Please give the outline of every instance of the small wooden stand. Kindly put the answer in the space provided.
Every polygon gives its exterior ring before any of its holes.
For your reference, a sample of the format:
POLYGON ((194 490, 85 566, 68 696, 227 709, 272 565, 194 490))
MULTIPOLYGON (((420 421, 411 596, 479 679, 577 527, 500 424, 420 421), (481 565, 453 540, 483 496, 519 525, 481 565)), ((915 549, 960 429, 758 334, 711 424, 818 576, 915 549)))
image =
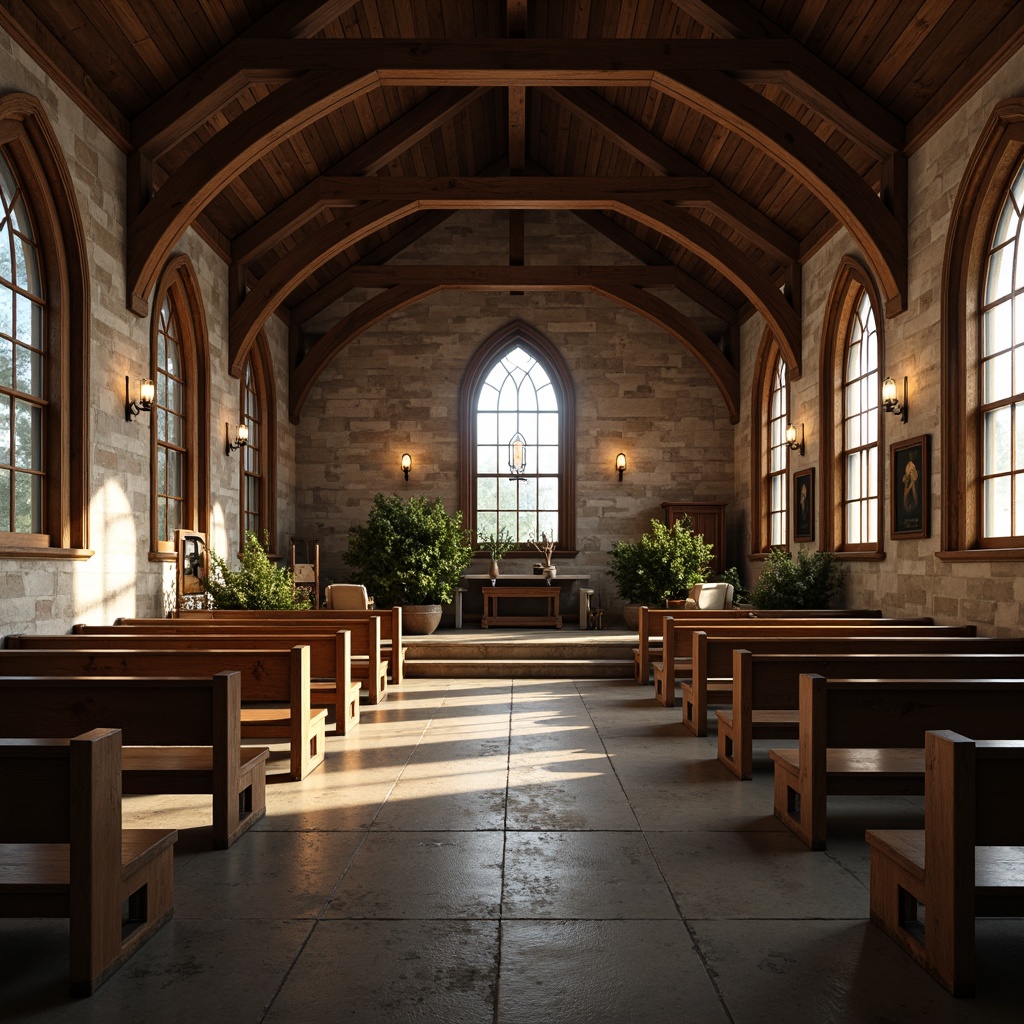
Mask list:
POLYGON ((297 590, 301 589, 306 591, 310 594, 311 607, 317 611, 320 607, 320 595, 319 544, 305 539, 299 538, 292 538, 291 545, 291 568, 293 584, 297 590), (303 561, 297 561, 297 549, 301 549, 303 561), (312 556, 310 560, 310 551, 312 546, 312 556))

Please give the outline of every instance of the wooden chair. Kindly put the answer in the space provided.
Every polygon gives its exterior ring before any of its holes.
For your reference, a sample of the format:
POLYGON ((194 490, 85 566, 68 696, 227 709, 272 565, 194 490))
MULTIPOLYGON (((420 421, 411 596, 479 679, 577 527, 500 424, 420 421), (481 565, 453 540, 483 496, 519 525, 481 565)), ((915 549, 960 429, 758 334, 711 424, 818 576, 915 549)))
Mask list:
POLYGON ((373 602, 370 598, 365 586, 354 584, 329 584, 325 591, 325 608, 333 610, 365 610, 373 608, 373 602))
POLYGON ((871 849, 870 890, 871 919, 955 996, 972 996, 975 990, 975 916, 1024 916, 1024 741, 974 741, 951 731, 928 732, 925 741, 925 826, 923 830, 870 830, 865 835, 871 849))
POLYGON ((0 917, 68 917, 70 926, 70 988, 73 995, 90 995, 173 915, 173 845, 178 837, 175 830, 121 828, 121 732, 115 729, 95 729, 72 739, 0 739, 0 917))

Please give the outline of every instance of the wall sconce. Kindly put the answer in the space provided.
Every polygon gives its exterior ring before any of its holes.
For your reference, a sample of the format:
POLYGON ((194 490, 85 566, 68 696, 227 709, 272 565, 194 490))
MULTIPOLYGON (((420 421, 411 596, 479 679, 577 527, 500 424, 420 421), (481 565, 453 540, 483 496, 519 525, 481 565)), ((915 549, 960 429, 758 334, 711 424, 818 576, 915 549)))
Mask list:
POLYGON ((524 476, 527 462, 527 442, 521 433, 517 432, 510 441, 508 446, 509 452, 508 464, 513 475, 508 479, 517 480, 524 476))
POLYGON ((238 424, 235 430, 235 436, 232 442, 230 431, 230 425, 226 422, 226 454, 230 455, 231 452, 242 448, 247 445, 249 432, 246 424, 242 423, 238 424))
POLYGON ((151 410, 155 394, 155 386, 152 380, 144 379, 138 381, 138 398, 132 399, 130 392, 130 378, 126 375, 125 394, 125 416, 126 422, 130 422, 141 412, 147 412, 151 410))
POLYGON ((622 482, 624 472, 627 467, 627 465, 625 453, 621 452, 616 456, 615 463, 615 468, 618 473, 619 482, 622 482))
POLYGON ((405 480, 409 481, 409 474, 411 467, 411 455, 408 453, 404 453, 401 457, 401 468, 404 474, 405 480))
POLYGON ((800 429, 800 440, 797 442, 797 429, 795 425, 791 424, 787 425, 785 436, 786 444, 790 450, 797 451, 802 457, 805 453, 804 430, 804 426, 801 422, 800 429))
POLYGON ((908 379, 905 375, 903 385, 903 398, 902 405, 897 398, 897 386, 895 380, 889 376, 882 381, 882 403, 886 412, 899 416, 902 422, 906 423, 908 418, 907 393, 908 379))

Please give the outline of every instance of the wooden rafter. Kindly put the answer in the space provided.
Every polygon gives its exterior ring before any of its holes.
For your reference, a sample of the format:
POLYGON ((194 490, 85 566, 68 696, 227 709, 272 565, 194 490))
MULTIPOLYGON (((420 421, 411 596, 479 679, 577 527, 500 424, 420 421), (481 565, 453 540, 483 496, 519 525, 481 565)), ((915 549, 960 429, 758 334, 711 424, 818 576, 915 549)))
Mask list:
POLYGON ((298 68, 300 60, 314 69, 350 61, 356 67, 350 79, 340 84, 336 74, 310 73, 287 85, 234 120, 184 165, 131 222, 129 248, 129 305, 135 311, 144 314, 154 274, 189 222, 232 176, 240 173, 264 152, 331 109, 378 84, 435 84, 442 80, 469 85, 631 83, 659 88, 721 122, 759 147, 813 191, 847 227, 863 249, 883 286, 889 316, 903 308, 906 300, 906 237, 902 226, 876 195, 835 152, 781 108, 712 68, 726 64, 748 72, 769 67, 774 75, 793 58, 793 46, 765 40, 748 49, 743 42, 651 43, 581 41, 570 48, 550 40, 513 40, 434 43, 305 40, 297 42, 277 41, 271 50, 261 43, 243 42, 242 47, 256 47, 264 65, 298 68), (679 66, 697 66, 703 73, 677 71, 679 66))
MULTIPOLYGON (((801 374, 800 318, 765 273, 752 260, 697 219, 663 201, 664 197, 681 193, 690 179, 603 179, 600 191, 588 186, 587 179, 518 177, 425 179, 399 178, 363 178, 333 179, 341 196, 351 189, 358 196, 374 198, 349 216, 322 228, 290 252, 265 275, 232 314, 229 329, 230 370, 239 375, 249 348, 263 323, 305 277, 359 239, 412 213, 427 209, 478 209, 537 208, 610 210, 639 221, 671 237, 716 269, 747 295, 777 333, 794 380, 801 374)), ((707 182, 697 178, 697 189, 706 188, 707 182)))
POLYGON ((377 133, 364 144, 327 170, 324 175, 308 184, 234 240, 232 247, 232 257, 236 262, 247 263, 313 218, 326 207, 321 186, 322 179, 337 176, 371 175, 467 107, 487 90, 460 88, 442 88, 377 133))

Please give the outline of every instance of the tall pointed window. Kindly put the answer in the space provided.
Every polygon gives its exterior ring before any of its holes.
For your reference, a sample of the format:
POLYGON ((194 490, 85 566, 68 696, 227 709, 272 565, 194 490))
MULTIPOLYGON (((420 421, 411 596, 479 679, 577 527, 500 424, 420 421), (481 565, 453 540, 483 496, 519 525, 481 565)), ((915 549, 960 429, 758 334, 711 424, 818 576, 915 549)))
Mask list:
POLYGON ((1024 248, 1021 244, 1022 214, 1024 207, 1024 166, 1019 167, 999 211, 989 245, 982 283, 981 322, 978 370, 980 438, 980 521, 982 546, 1003 547, 1024 545, 1024 248))
POLYGON ((265 539, 271 552, 276 549, 276 488, 275 457, 276 450, 275 399, 272 364, 265 335, 261 332, 255 341, 241 381, 240 400, 241 422, 248 427, 248 444, 240 451, 240 496, 241 524, 240 549, 246 532, 253 532, 262 543, 265 539))
POLYGON ((0 531, 29 537, 46 533, 44 485, 48 470, 44 447, 44 424, 47 402, 44 376, 46 360, 46 313, 40 255, 24 195, 8 163, 0 156, 0 531))
POLYGON ((855 306, 849 327, 844 362, 842 427, 844 472, 843 479, 843 524, 844 548, 855 549, 877 544, 879 515, 879 399, 880 391, 877 330, 874 312, 867 294, 863 293, 855 306))
POLYGON ((157 389, 151 415, 152 458, 151 485, 151 558, 174 558, 175 532, 178 528, 207 533, 209 516, 209 440, 208 359, 205 319, 197 280, 188 257, 176 255, 165 267, 155 297, 151 344, 151 375, 157 389))
POLYGON ((766 485, 768 521, 768 539, 770 547, 785 546, 788 542, 788 518, 787 505, 789 448, 786 443, 786 429, 789 417, 788 389, 785 363, 780 356, 776 358, 769 394, 766 436, 767 445, 766 460, 767 468, 766 485))
POLYGON ((575 550, 574 478, 575 450, 574 412, 571 381, 561 356, 549 342, 518 321, 497 333, 482 346, 469 366, 462 390, 462 504, 465 522, 477 542, 504 529, 522 549, 544 536, 562 552, 575 550))

